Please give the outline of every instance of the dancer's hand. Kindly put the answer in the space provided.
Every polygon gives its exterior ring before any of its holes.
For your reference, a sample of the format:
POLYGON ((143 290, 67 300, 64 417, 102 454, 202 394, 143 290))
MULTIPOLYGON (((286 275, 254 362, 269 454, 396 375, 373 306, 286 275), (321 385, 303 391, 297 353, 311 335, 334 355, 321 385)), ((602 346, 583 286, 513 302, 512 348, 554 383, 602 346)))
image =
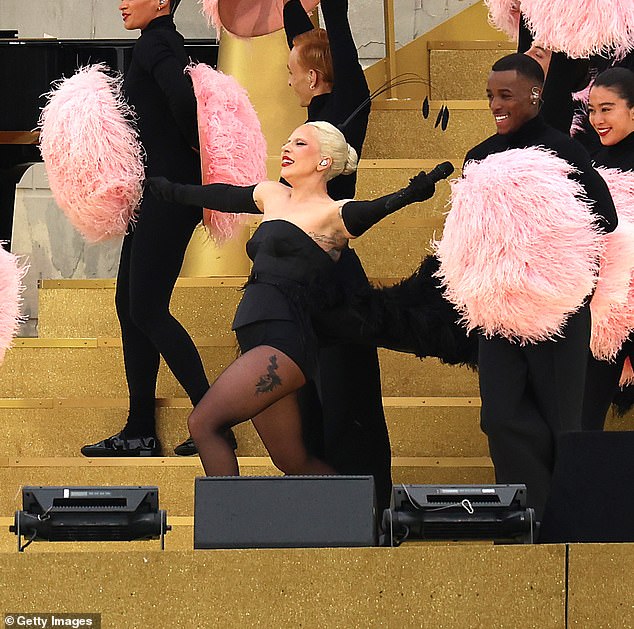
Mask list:
POLYGON ((427 200, 433 196, 435 192, 435 181, 424 171, 422 171, 410 179, 410 183, 403 190, 410 202, 427 200))
POLYGON ((151 177, 147 178, 145 185, 148 190, 158 199, 167 202, 174 202, 175 200, 174 194, 176 185, 166 178, 161 176, 162 177, 151 177))

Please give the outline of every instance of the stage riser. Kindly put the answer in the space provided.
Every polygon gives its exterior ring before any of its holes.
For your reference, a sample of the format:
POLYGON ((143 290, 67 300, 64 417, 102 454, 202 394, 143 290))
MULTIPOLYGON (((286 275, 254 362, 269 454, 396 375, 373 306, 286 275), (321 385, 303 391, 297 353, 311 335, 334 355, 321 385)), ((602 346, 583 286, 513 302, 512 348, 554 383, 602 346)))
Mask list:
MULTIPOLYGON (((143 459, 112 460, 105 463, 95 459, 74 462, 70 459, 40 460, 37 464, 17 463, 0 466, 0 485, 4 489, 0 495, 0 516, 8 517, 21 507, 21 487, 25 485, 64 486, 116 486, 151 485, 159 487, 160 506, 173 516, 193 516, 194 478, 205 475, 197 457, 163 464, 159 459, 152 460, 152 464, 145 464, 143 459)), ((427 458, 423 459, 394 460, 392 468, 394 483, 419 484, 480 484, 493 482, 493 471, 490 461, 482 458, 442 459, 427 458)), ((248 458, 241 460, 240 474, 244 476, 279 476, 283 474, 267 459, 263 462, 251 463, 248 458)))
POLYGON ((493 117, 488 109, 461 109, 449 103, 450 119, 448 128, 444 133, 440 127, 434 128, 437 111, 432 111, 427 121, 423 118, 419 108, 396 110, 374 109, 370 116, 370 122, 362 156, 367 159, 429 159, 441 157, 448 159, 462 160, 469 149, 496 132, 493 117))
MULTIPOLYGON (((0 432, 4 435, 0 445, 0 457, 78 456, 81 445, 95 442, 120 429, 125 421, 127 406, 122 405, 111 408, 70 408, 66 407, 9 409, 0 407, 0 432)), ((488 456, 486 441, 479 428, 479 409, 460 406, 425 406, 402 408, 389 406, 385 408, 394 456, 488 456)), ((163 455, 173 455, 173 447, 185 439, 189 408, 158 408, 158 434, 163 446, 163 455)), ((235 427, 239 446, 237 452, 239 456, 267 456, 266 451, 250 421, 235 427)))
POLYGON ((474 100, 486 98, 486 86, 491 67, 496 60, 515 51, 507 47, 503 49, 464 49, 430 50, 430 69, 431 91, 433 100, 454 99, 463 99, 474 100))
POLYGON ((89 611, 102 613, 102 626, 123 629, 135 627, 301 627, 305 629, 366 627, 439 628, 490 627, 516 629, 532 627, 564 629, 565 596, 565 546, 503 548, 477 545, 415 547, 391 549, 299 549, 166 552, 135 552, 122 559, 121 553, 77 553, 1 554, 0 595, 8 611, 89 611), (22 588, 15 588, 16 583, 28 584, 28 597, 22 588))
MULTIPOLYGON (((0 373, 0 396, 4 398, 94 397, 101 398, 108 397, 119 398, 127 395, 120 347, 15 347, 8 351, 0 373)), ((420 360, 413 356, 384 350, 380 350, 382 374, 383 396, 425 396, 429 395, 474 397, 478 395, 477 374, 465 368, 442 365, 435 359, 420 360)), ((201 346, 199 350, 211 381, 236 357, 235 347, 201 346)), ((171 373, 162 364, 160 372, 157 393, 158 397, 182 397, 183 391, 171 373)))
MULTIPOLYGON (((0 457, 43 457, 58 456, 67 457, 80 456, 81 445, 95 442, 119 429, 124 424, 127 408, 123 403, 116 407, 93 407, 71 408, 65 407, 12 409, 0 407, 0 432, 4 435, 0 445, 0 457)), ((479 406, 420 406, 401 408, 390 406, 385 407, 393 456, 484 457, 489 455, 486 438, 479 428, 479 406)), ((164 456, 172 456, 174 447, 185 438, 189 408, 159 408, 157 414, 157 431, 162 444, 164 456)), ((266 456, 267 452, 251 423, 247 422, 234 428, 238 438, 238 456, 266 456)), ((606 423, 606 430, 631 430, 634 413, 630 413, 626 418, 619 418, 610 413, 606 423)))

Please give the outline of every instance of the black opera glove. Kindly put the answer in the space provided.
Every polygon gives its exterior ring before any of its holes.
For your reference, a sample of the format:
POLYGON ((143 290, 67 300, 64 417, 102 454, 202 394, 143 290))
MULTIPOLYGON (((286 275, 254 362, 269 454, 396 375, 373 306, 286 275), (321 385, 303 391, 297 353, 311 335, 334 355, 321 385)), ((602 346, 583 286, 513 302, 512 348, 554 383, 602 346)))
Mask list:
POLYGON ((432 197, 435 191, 435 181, 422 171, 411 179, 409 185, 396 192, 371 201, 351 201, 344 204, 341 209, 341 216, 346 228, 351 235, 357 237, 361 235, 371 227, 390 214, 412 203, 426 200, 432 197))
POLYGON ((424 201, 432 197, 435 192, 435 184, 436 180, 431 177, 424 171, 422 171, 410 179, 410 183, 404 188, 393 194, 391 198, 386 204, 390 213, 412 203, 424 201))
POLYGON ((218 211, 232 213, 239 213, 260 214, 261 210, 257 206, 253 197, 255 185, 245 187, 222 183, 203 185, 195 185, 175 183, 164 177, 148 177, 145 185, 156 198, 165 202, 200 207, 206 207, 218 211))

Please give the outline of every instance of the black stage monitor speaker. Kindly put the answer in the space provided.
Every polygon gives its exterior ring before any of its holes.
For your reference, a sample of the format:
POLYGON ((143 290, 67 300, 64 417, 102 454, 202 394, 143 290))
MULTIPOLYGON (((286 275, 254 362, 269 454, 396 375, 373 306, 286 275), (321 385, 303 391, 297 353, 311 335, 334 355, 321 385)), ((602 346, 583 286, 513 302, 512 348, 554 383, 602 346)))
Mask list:
POLYGON ((371 476, 286 476, 282 477, 200 477, 195 479, 194 549, 226 548, 332 547, 376 546, 376 523, 374 481, 371 476))
POLYGON ((535 522, 533 509, 526 507, 526 485, 394 485, 391 508, 384 511, 382 525, 385 536, 381 544, 391 546, 398 545, 407 540, 490 540, 513 543, 530 543, 534 541, 535 522))
POLYGON ((80 487, 26 486, 22 488, 23 510, 15 512, 15 521, 9 530, 17 535, 18 550, 22 551, 33 541, 123 541, 160 539, 163 548, 165 534, 170 528, 167 524, 166 511, 158 509, 158 487, 80 487), (21 547, 21 536, 29 541, 21 547))
POLYGON ((545 510, 539 536, 539 542, 634 542, 634 431, 618 432, 587 431, 563 434, 558 443, 558 453, 551 486, 551 492, 545 510))

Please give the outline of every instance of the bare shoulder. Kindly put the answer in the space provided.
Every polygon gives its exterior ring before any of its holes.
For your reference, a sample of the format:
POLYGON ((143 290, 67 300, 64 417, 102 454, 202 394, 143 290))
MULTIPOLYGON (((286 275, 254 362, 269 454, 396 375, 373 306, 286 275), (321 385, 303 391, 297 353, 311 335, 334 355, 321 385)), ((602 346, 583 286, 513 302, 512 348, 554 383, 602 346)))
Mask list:
POLYGON ((280 182, 267 180, 259 183, 256 186, 253 194, 254 200, 260 211, 264 212, 266 206, 277 202, 281 198, 288 197, 290 193, 290 188, 280 182))

